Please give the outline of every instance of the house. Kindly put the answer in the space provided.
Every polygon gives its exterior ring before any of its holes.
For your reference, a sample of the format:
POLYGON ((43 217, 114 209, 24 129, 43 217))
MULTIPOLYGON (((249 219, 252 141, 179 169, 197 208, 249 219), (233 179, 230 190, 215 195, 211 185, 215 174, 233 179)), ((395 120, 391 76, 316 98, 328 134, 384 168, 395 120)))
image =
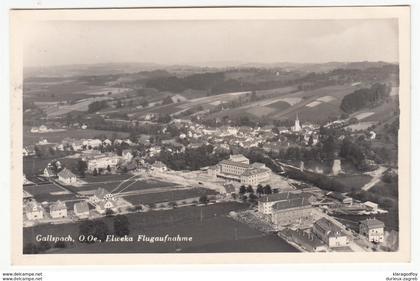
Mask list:
POLYGON ((85 146, 90 149, 93 148, 97 148, 101 146, 102 145, 102 141, 98 139, 87 139, 82 141, 83 146, 85 146))
POLYGON ((72 149, 75 151, 80 151, 84 149, 84 147, 83 140, 76 140, 72 142, 71 145, 72 149))
POLYGON ((65 168, 58 173, 58 177, 59 181, 63 182, 65 184, 69 185, 73 184, 77 182, 77 178, 75 174, 72 173, 69 169, 65 168))
POLYGON ((26 216, 28 220, 35 220, 42 219, 43 217, 43 210, 42 206, 38 203, 34 201, 30 201, 24 208, 24 211, 26 216))
POLYGON ((216 177, 218 175, 216 174, 220 172, 220 167, 219 165, 216 165, 208 167, 207 172, 208 176, 212 177, 216 177))
POLYGON ((44 168, 43 174, 42 174, 43 176, 48 178, 55 177, 56 175, 56 174, 53 170, 51 166, 46 166, 48 167, 44 168))
POLYGON ((374 131, 370 131, 369 134, 369 138, 372 140, 376 139, 376 133, 374 131))
POLYGON ((384 240, 384 230, 385 224, 381 221, 374 218, 372 219, 368 218, 368 219, 361 221, 359 225, 359 233, 364 236, 367 237, 370 242, 379 243, 383 242, 384 240))
POLYGON ((86 201, 82 201, 74 204, 74 212, 77 217, 82 218, 88 218, 90 214, 89 211, 89 207, 87 202, 86 201))
POLYGON ((132 160, 133 159, 133 155, 129 149, 126 149, 122 151, 122 156, 124 160, 128 162, 132 160))
POLYGON ((31 145, 29 146, 25 146, 23 149, 23 156, 31 156, 35 155, 35 146, 31 145))
POLYGON ((378 204, 374 203, 370 201, 367 201, 362 204, 370 210, 374 212, 378 211, 378 204))
POLYGON ((48 130, 48 129, 45 125, 41 125, 38 130, 40 133, 43 132, 47 132, 48 130))
POLYGON ((103 146, 108 146, 112 145, 112 142, 108 139, 106 139, 102 142, 103 146))
POLYGON ((86 130, 88 126, 86 124, 82 124, 81 129, 85 130, 85 128, 86 130))
POLYGON ((110 197, 110 192, 105 189, 101 187, 96 190, 91 198, 91 199, 93 202, 97 202, 102 201, 109 197, 110 197))
POLYGON ((349 238, 345 235, 340 227, 330 220, 324 217, 315 222, 313 226, 312 230, 314 234, 331 248, 338 247, 344 247, 349 245, 349 238))
POLYGON ((50 205, 50 214, 52 218, 63 218, 67 217, 67 207, 65 203, 66 202, 58 201, 50 205))
POLYGON ((167 171, 167 166, 163 163, 160 161, 155 161, 152 165, 152 170, 156 172, 160 172, 161 173, 167 171))
POLYGON ((105 200, 98 202, 96 205, 96 211, 101 214, 105 214, 107 210, 110 210, 115 211, 115 203, 111 200, 105 200))
POLYGON ((352 198, 345 195, 341 193, 335 192, 328 192, 326 195, 330 197, 340 201, 342 203, 347 205, 351 205, 353 203, 353 199, 352 198))

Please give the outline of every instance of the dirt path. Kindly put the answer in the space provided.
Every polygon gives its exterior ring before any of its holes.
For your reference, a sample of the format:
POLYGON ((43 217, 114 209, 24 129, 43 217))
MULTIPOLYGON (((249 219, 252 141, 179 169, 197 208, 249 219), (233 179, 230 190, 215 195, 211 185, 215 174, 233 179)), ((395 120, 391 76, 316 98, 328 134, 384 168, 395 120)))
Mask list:
POLYGON ((371 176, 373 178, 361 188, 362 190, 367 191, 381 181, 381 177, 384 171, 385 173, 386 169, 386 168, 382 166, 380 166, 377 170, 370 172, 364 174, 371 176))

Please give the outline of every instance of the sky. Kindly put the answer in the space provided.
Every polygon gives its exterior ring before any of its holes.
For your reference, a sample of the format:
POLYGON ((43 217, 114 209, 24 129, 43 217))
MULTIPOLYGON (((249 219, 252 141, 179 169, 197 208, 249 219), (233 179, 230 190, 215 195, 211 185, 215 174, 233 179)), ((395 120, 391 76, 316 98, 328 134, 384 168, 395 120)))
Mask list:
POLYGON ((398 21, 391 19, 368 19, 366 20, 260 20, 176 21, 48 21, 32 23, 25 34, 24 51, 24 65, 33 67, 59 65, 132 62, 130 63, 154 63, 167 65, 180 64, 200 65, 235 62, 246 63, 277 63, 284 62, 307 63, 318 63, 334 61, 375 61, 398 62, 398 21))

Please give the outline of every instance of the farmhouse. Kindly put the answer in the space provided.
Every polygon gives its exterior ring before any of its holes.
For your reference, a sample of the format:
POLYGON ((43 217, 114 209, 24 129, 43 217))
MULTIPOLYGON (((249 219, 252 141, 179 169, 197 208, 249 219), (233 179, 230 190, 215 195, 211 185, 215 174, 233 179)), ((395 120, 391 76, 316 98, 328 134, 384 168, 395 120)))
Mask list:
POLYGON ((314 234, 331 248, 338 247, 346 247, 349 243, 348 237, 343 233, 341 228, 337 225, 331 221, 324 217, 314 223, 312 230, 314 234))
POLYGON ((71 171, 66 168, 63 169, 63 170, 58 173, 58 177, 59 181, 64 182, 62 183, 69 184, 67 185, 73 184, 77 182, 77 177, 71 171))
POLYGON ((63 218, 67 217, 67 207, 65 203, 61 201, 58 201, 50 205, 50 214, 52 218, 63 218))
POLYGON ((367 237, 370 242, 379 243, 383 242, 384 240, 384 230, 385 224, 381 221, 374 218, 372 219, 367 219, 360 222, 359 227, 359 233, 364 236, 367 237))
POLYGON ((42 219, 43 217, 43 209, 41 205, 36 202, 32 201, 31 200, 24 208, 25 214, 28 220, 33 220, 42 219))
POLYGON ((110 210, 115 211, 115 203, 111 200, 103 200, 105 201, 101 201, 96 204, 96 211, 101 214, 105 214, 107 210, 110 210))
POLYGON ((74 212, 77 217, 82 218, 88 218, 89 216, 89 207, 87 202, 86 201, 82 201, 74 204, 74 212))

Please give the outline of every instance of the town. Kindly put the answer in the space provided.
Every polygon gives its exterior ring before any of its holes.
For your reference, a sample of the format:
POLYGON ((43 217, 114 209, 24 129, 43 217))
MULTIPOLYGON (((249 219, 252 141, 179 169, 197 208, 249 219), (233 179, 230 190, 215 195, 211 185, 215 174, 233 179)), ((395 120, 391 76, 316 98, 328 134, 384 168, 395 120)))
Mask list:
MULTIPOLYGON (((76 109, 77 101, 56 103, 31 101, 24 104, 23 195, 24 251, 31 253, 58 251, 78 251, 77 246, 62 242, 51 245, 38 245, 31 234, 36 230, 59 231, 61 227, 77 234, 92 231, 99 237, 111 234, 119 237, 137 231, 137 227, 158 229, 185 223, 193 229, 212 224, 229 225, 215 242, 208 238, 189 248, 180 246, 156 251, 198 251, 208 243, 222 243, 255 237, 261 241, 273 236, 287 246, 275 251, 329 252, 336 251, 396 251, 398 247, 397 171, 395 146, 391 149, 385 148, 397 140, 397 86, 389 81, 395 70, 392 66, 373 66, 384 73, 384 84, 354 80, 362 77, 364 70, 357 77, 338 86, 318 85, 325 77, 301 78, 301 84, 310 88, 286 86, 268 90, 256 90, 216 94, 186 99, 188 91, 156 100, 153 95, 137 96, 140 91, 162 91, 159 84, 153 89, 129 89, 130 85, 104 89, 92 99, 79 100, 86 107, 76 109), (353 99, 372 94, 376 95, 371 107, 367 109, 353 99), (322 115, 325 106, 341 108, 335 116, 322 115), (266 113, 260 116, 256 109, 266 113)), ((344 69, 335 70, 329 74, 332 78, 338 71, 342 80, 344 69)), ((265 70, 276 77, 280 70, 265 70)), ((94 243, 82 247, 104 247, 94 243)), ((148 86, 158 83, 152 79, 148 86)))

